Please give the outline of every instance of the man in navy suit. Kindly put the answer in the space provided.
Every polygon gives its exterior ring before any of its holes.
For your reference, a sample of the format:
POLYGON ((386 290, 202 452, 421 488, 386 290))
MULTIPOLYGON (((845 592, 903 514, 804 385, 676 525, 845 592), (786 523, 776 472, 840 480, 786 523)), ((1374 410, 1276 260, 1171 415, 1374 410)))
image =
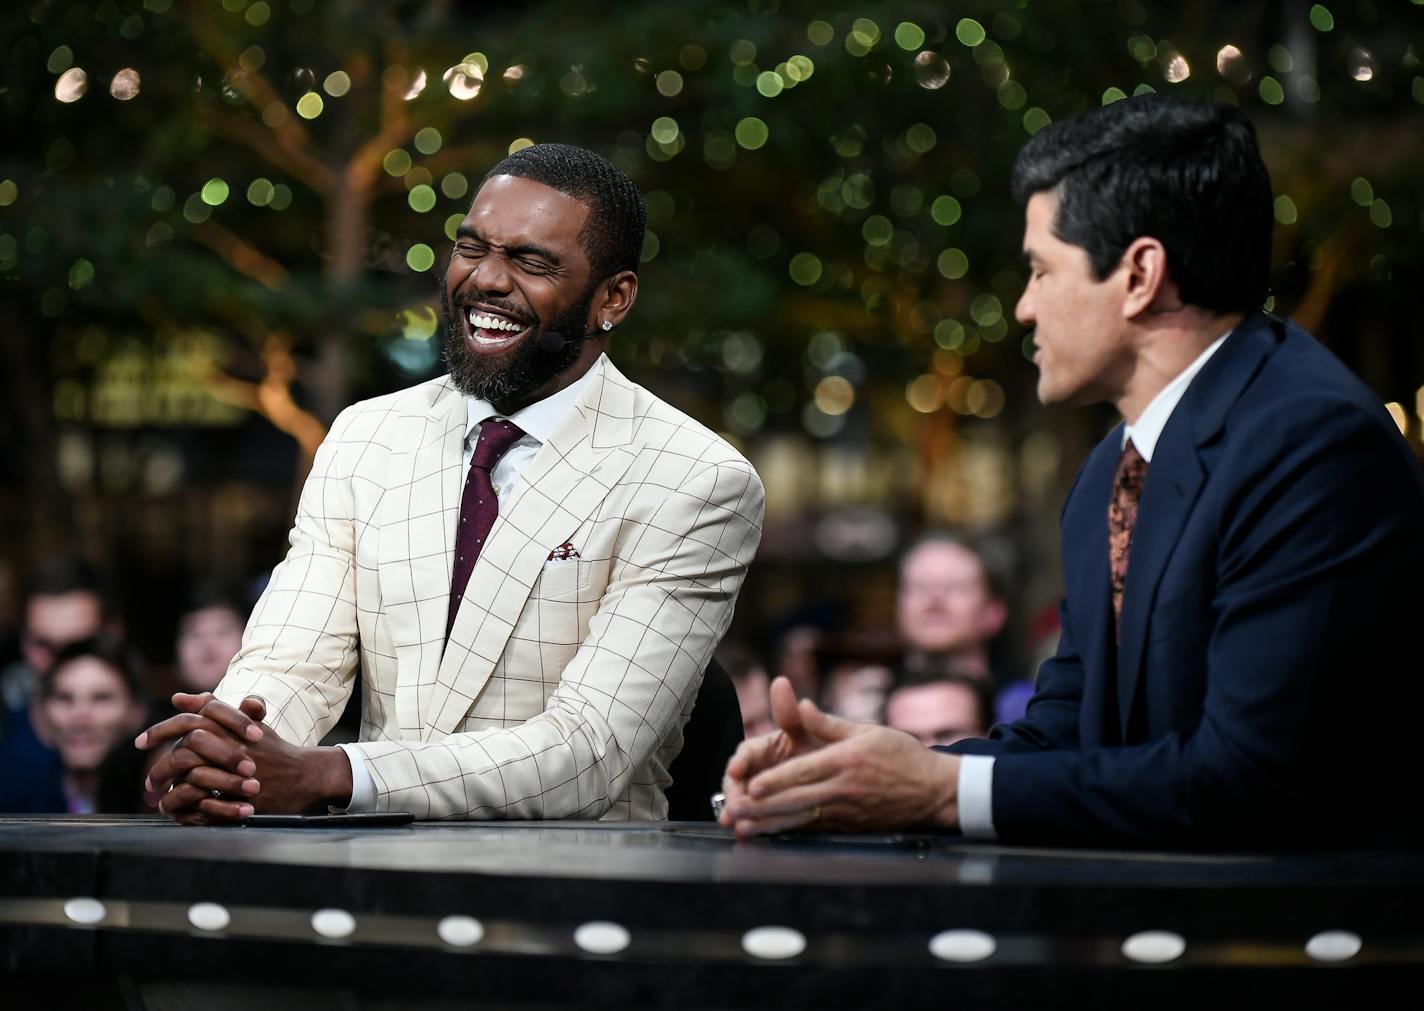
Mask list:
POLYGON ((920 749, 907 734, 831 718, 778 682, 771 702, 780 730, 744 744, 728 766, 723 823, 744 836, 792 829, 865 830, 929 824, 1012 843, 1227 847, 1418 841, 1421 753, 1410 731, 1424 709, 1419 628, 1424 627, 1424 477, 1380 400, 1310 335, 1259 311, 1267 294, 1273 199, 1252 126, 1237 108, 1147 96, 1106 106, 1041 130, 1020 153, 1012 183, 1026 210, 1024 252, 1031 274, 1016 315, 1035 330, 1040 399, 1049 404, 1113 403, 1125 420, 1089 455, 1064 506, 1062 636, 1057 654, 1043 665, 1025 718, 943 751, 920 749))

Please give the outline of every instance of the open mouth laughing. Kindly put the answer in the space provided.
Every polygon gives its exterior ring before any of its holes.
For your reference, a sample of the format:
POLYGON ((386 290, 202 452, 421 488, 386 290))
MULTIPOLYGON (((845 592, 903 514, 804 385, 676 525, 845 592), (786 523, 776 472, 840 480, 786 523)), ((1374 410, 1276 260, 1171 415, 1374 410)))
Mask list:
POLYGON ((476 303, 463 306, 462 311, 467 330, 467 345, 476 352, 497 351, 513 345, 529 332, 532 325, 510 314, 507 310, 497 309, 489 305, 476 303))

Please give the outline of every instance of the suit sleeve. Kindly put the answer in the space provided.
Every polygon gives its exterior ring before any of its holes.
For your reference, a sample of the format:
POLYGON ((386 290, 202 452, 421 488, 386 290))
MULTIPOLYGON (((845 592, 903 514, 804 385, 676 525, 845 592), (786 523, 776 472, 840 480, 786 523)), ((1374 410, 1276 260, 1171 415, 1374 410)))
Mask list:
POLYGON ((656 505, 626 519, 610 580, 582 644, 568 664, 544 711, 517 727, 457 733, 429 743, 379 741, 347 746, 363 753, 375 782, 378 810, 411 810, 422 819, 549 819, 602 817, 627 790, 631 776, 680 722, 714 650, 731 621, 735 600, 760 539, 764 491, 754 471, 743 460, 705 465, 674 490, 655 489, 656 505))
POLYGON ((349 697, 358 657, 357 616, 355 590, 355 524, 350 477, 343 463, 343 442, 354 412, 349 407, 337 420, 320 447, 302 491, 286 557, 275 569, 247 624, 241 647, 215 691, 218 698, 235 706, 248 695, 260 696, 267 705, 266 721, 284 741, 301 746, 315 745, 338 719, 349 697))
MULTIPOLYGON (((1354 405, 1285 404, 1258 424, 1216 468, 1234 482, 1217 515, 1216 586, 1200 588, 1212 596, 1213 625, 1203 630, 1206 694, 1198 725, 1136 746, 1000 754, 994 773, 993 815, 1000 838, 1006 841, 1156 845, 1231 845, 1311 836, 1341 814, 1331 801, 1349 801, 1354 790, 1378 775, 1362 764, 1369 749, 1334 738, 1328 731, 1365 696, 1359 679, 1400 674, 1371 669, 1388 651, 1371 650, 1399 631, 1398 583, 1417 579, 1419 489, 1379 421, 1354 405)), ((1172 623, 1171 613, 1158 613, 1156 621, 1172 623)), ((1150 651, 1145 678, 1153 676, 1150 651)))

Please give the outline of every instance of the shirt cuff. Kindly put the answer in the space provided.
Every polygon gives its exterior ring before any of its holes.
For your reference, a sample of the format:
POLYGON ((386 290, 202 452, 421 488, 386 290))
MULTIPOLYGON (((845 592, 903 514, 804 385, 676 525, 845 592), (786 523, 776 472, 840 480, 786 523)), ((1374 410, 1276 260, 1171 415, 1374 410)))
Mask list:
POLYGON ((335 745, 342 749, 350 763, 352 776, 352 793, 349 803, 344 809, 332 808, 335 813, 362 813, 375 811, 376 794, 374 782, 363 755, 357 750, 342 744, 335 745))
POLYGON ((992 816, 992 788, 994 757, 982 755, 961 755, 957 787, 958 814, 961 832, 967 838, 990 841, 997 839, 992 816))

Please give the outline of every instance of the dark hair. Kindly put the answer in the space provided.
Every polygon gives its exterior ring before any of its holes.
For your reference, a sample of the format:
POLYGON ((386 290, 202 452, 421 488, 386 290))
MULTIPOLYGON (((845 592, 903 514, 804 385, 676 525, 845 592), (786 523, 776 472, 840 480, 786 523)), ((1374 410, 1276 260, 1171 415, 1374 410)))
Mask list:
POLYGON ((71 555, 59 555, 47 559, 37 567, 28 582, 25 595, 25 603, 41 596, 62 596, 77 592, 88 592, 98 599, 103 614, 106 618, 110 613, 111 603, 106 585, 96 569, 82 558, 71 555))
POLYGON ((141 702, 146 702, 146 680, 141 662, 136 652, 122 640, 110 635, 101 635, 95 637, 70 643, 58 651, 53 662, 40 678, 39 689, 42 698, 48 698, 54 693, 54 675, 63 667, 77 660, 86 658, 98 660, 116 672, 133 698, 141 702))
POLYGON ((1158 239, 1166 249, 1169 271, 1184 302, 1217 312, 1258 310, 1268 294, 1273 220, 1270 177, 1259 153, 1254 126, 1238 108, 1224 103, 1200 103, 1151 94, 1119 101, 1045 127, 1022 148, 1010 177, 1015 199, 1023 203, 1036 193, 1054 191, 1059 199, 1052 231, 1062 240, 1085 250, 1100 281, 1112 273, 1131 241, 1146 236, 1158 239))
POLYGON ((212 609, 223 609, 232 612, 240 622, 245 623, 251 610, 244 595, 234 586, 224 581, 216 579, 208 579, 195 584, 184 601, 180 616, 180 620, 200 611, 212 609))
POLYGON ((481 184, 496 175, 506 175, 527 178, 551 187, 589 206, 589 215, 579 234, 579 241, 590 261, 593 283, 625 270, 637 272, 645 236, 646 214, 643 197, 629 177, 601 156, 585 148, 557 143, 542 143, 521 149, 511 154, 488 171, 481 184))
POLYGON ((949 529, 939 528, 925 531, 913 539, 901 552, 897 565, 897 573, 902 579, 907 560, 919 549, 928 545, 951 545, 962 549, 972 555, 978 562, 988 595, 995 601, 1004 601, 1006 581, 996 564, 992 564, 986 551, 969 538, 949 529))

